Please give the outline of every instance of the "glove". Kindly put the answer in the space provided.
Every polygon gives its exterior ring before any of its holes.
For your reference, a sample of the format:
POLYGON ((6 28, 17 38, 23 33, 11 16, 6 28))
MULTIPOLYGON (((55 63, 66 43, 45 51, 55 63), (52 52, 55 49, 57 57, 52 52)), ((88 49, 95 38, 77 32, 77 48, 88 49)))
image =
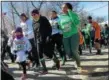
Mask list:
POLYGON ((51 41, 51 37, 49 36, 47 36, 46 41, 47 42, 51 41))
POLYGON ((17 53, 19 51, 15 50, 14 49, 14 53, 17 53))
POLYGON ((25 51, 25 54, 29 54, 29 51, 25 51))

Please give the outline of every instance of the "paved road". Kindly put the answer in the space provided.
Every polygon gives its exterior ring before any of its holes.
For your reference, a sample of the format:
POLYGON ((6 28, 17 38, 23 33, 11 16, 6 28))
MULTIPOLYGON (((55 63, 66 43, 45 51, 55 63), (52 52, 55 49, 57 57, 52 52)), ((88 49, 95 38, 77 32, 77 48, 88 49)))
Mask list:
MULTIPOLYGON (((81 59, 81 64, 83 68, 84 69, 88 70, 88 73, 84 73, 78 74, 76 69, 74 68, 75 62, 71 60, 68 60, 68 62, 66 62, 66 65, 60 67, 62 68, 58 71, 56 70, 54 70, 50 67, 54 64, 53 63, 51 60, 47 60, 46 63, 49 70, 49 73, 45 75, 38 75, 38 77, 36 72, 34 72, 34 69, 31 69, 27 71, 28 75, 28 79, 26 80, 108 80, 109 71, 108 68, 109 67, 108 63, 109 59, 108 54, 108 50, 106 49, 102 49, 103 55, 95 55, 95 51, 96 52, 94 49, 92 54, 89 54, 87 50, 83 51, 84 54, 81 57, 80 55, 81 59)), ((7 62, 9 66, 10 72, 12 72, 13 77, 14 75, 15 80, 20 80, 20 75, 21 77, 22 70, 20 70, 18 69, 18 65, 16 64, 12 64, 11 65, 10 60, 5 60, 5 62, 7 62)))

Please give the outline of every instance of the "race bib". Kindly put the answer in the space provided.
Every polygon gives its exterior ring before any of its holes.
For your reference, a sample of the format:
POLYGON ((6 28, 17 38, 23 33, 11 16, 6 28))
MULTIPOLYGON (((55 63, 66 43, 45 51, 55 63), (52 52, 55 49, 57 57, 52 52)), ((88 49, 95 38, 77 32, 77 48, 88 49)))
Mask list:
POLYGON ((64 27, 63 32, 67 32, 71 31, 71 25, 72 23, 70 21, 69 23, 64 25, 64 27))
POLYGON ((20 44, 18 45, 17 46, 17 50, 23 50, 24 49, 24 45, 20 44))

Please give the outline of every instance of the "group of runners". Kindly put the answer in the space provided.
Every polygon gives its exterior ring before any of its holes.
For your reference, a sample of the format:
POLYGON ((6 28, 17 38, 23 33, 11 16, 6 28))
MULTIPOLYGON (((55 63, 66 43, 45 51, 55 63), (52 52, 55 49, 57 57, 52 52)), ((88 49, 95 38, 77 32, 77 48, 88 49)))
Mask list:
MULTIPOLYGON (((80 55, 82 55, 82 49, 84 49, 84 45, 87 48, 89 48, 89 53, 93 53, 92 52, 91 50, 93 46, 97 50, 96 55, 102 55, 101 48, 101 29, 99 24, 95 21, 94 21, 92 17, 90 16, 87 17, 88 23, 84 24, 84 26, 82 30, 80 27, 80 19, 77 13, 74 12, 73 9, 72 5, 69 3, 64 3, 62 6, 62 13, 58 15, 59 14, 55 11, 51 11, 50 18, 50 20, 49 20, 44 16, 40 15, 40 13, 38 9, 35 9, 31 11, 32 20, 28 17, 27 17, 25 13, 22 13, 20 16, 21 21, 20 25, 16 27, 16 29, 12 31, 11 36, 9 39, 5 36, 3 30, 2 32, 2 36, 6 39, 3 44, 2 50, 2 54, 1 58, 3 62, 4 61, 5 53, 8 52, 10 57, 12 61, 12 63, 18 63, 19 67, 23 69, 23 75, 21 76, 22 80, 26 80, 27 70, 26 66, 36 68, 40 70, 40 66, 42 66, 42 68, 40 72, 40 74, 47 74, 48 72, 48 68, 47 70, 45 59, 48 58, 52 60, 53 60, 54 64, 53 64, 52 68, 59 70, 65 63, 68 59, 68 58, 76 61, 76 64, 75 64, 78 71, 78 72, 82 72, 81 62, 80 55), (61 61, 57 55, 58 53, 61 58, 61 61), (63 63, 61 65, 60 61, 61 62, 63 63), (32 64, 32 66, 29 65, 32 64)), ((104 34, 106 34, 106 41, 109 37, 109 28, 107 24, 106 25, 106 30, 104 34)))

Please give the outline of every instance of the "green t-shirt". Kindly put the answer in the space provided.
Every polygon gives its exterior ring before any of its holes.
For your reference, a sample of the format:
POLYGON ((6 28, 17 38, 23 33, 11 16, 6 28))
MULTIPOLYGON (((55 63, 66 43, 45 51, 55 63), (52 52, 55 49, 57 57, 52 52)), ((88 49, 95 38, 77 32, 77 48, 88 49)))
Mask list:
POLYGON ((78 15, 70 10, 68 10, 68 14, 65 14, 59 15, 59 21, 60 29, 62 29, 64 39, 65 38, 72 36, 74 34, 78 33, 78 26, 80 22, 78 15))
POLYGON ((91 24, 87 24, 84 28, 84 29, 81 30, 85 33, 85 37, 86 39, 89 38, 91 29, 91 24))

